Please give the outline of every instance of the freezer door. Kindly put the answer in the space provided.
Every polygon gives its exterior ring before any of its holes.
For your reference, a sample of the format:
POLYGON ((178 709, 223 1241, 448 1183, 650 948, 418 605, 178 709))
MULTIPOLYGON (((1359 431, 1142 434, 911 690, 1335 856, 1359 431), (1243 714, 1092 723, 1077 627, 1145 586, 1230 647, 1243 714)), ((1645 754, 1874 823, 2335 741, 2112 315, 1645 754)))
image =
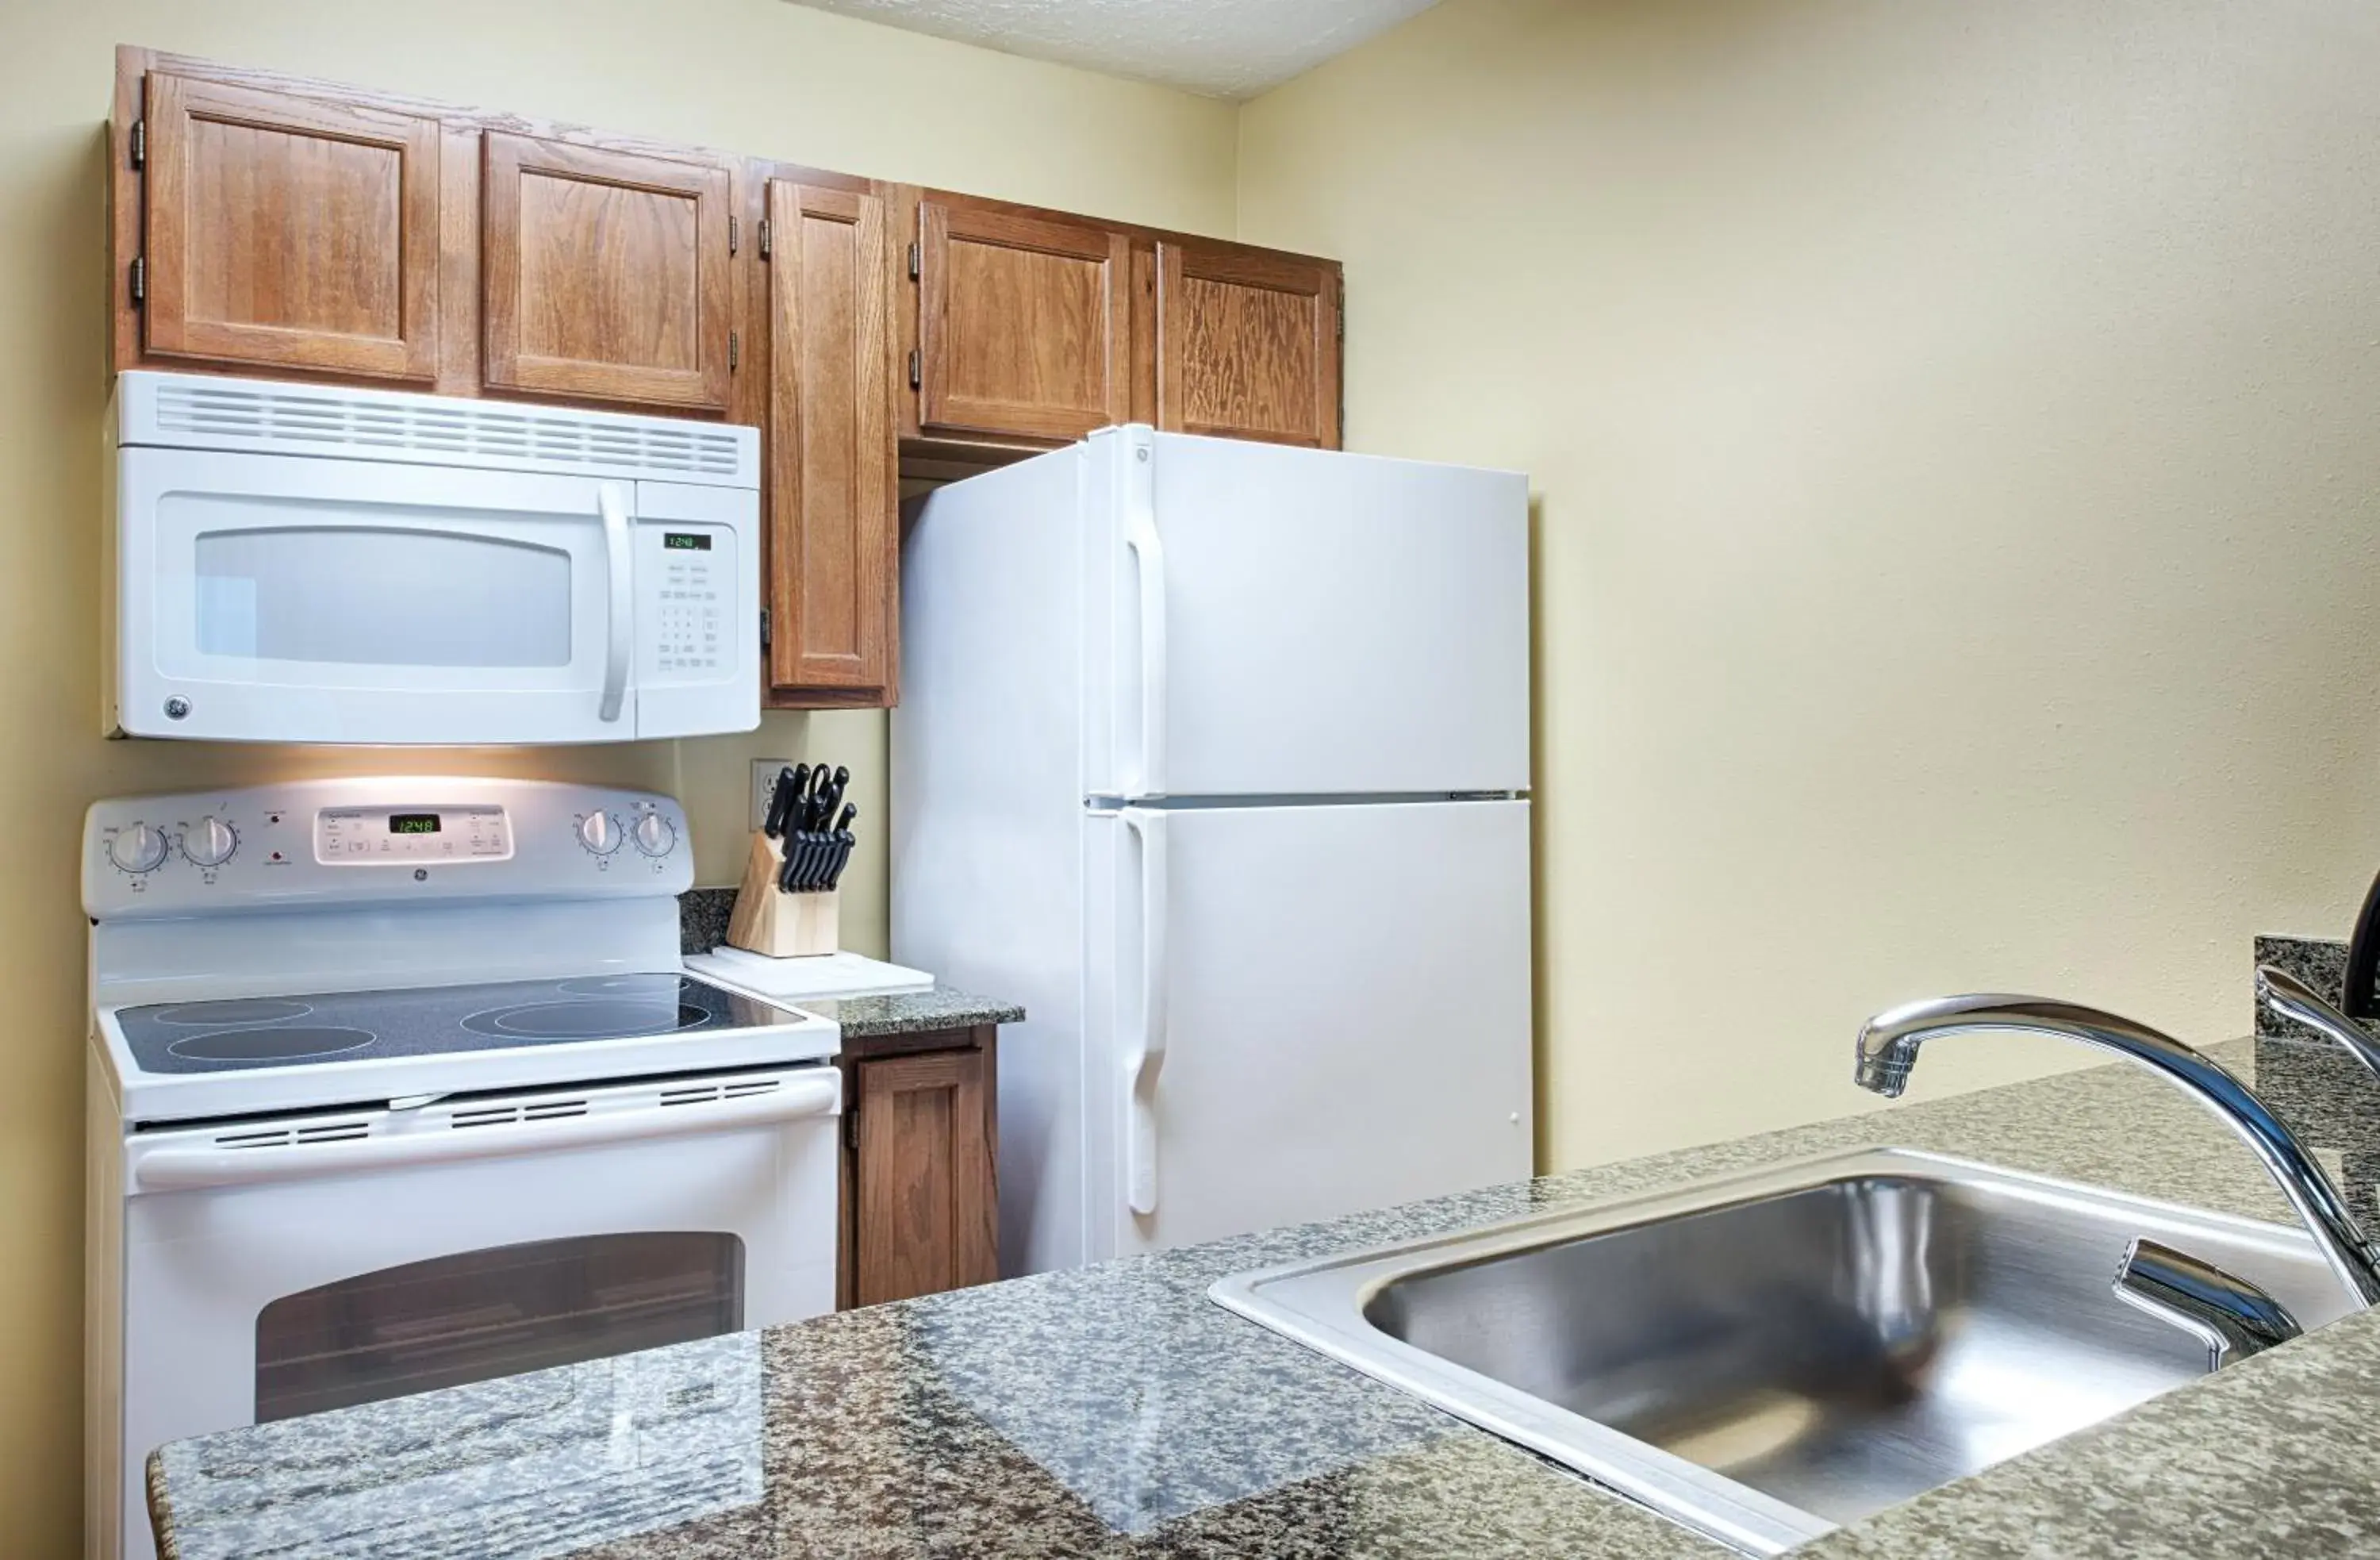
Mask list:
POLYGON ((1090 817, 1088 859, 1103 879, 1091 900, 1085 1135, 1087 1259, 1173 1247, 1525 1177, 1531 1171, 1531 984, 1528 804, 1519 801, 1123 810, 1090 817))
POLYGON ((1270 797, 1526 789, 1529 784, 1527 482, 1520 474, 1125 429, 1094 434, 1086 456, 1087 675, 1092 684, 1086 790, 1113 797, 1270 797))

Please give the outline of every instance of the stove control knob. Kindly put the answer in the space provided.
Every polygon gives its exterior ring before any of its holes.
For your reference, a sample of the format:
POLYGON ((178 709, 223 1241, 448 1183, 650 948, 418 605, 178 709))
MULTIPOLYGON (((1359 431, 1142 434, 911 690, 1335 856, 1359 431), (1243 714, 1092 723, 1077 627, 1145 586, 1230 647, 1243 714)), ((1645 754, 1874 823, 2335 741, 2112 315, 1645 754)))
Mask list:
POLYGON ((238 846, 238 835, 234 828, 220 819, 212 815, 203 818, 185 832, 182 842, 183 853, 189 861, 202 868, 218 866, 233 855, 238 846))
POLYGON ((636 847, 645 856, 656 858, 666 856, 677 843, 677 832, 668 819, 657 812, 647 812, 635 825, 632 834, 636 847))
POLYGON ((615 821, 609 813, 599 810, 587 815, 577 823, 577 832, 579 842, 586 850, 599 857, 605 857, 616 851, 622 843, 621 833, 615 821))
POLYGON ((121 870, 135 874, 150 871, 163 864, 168 853, 168 841, 163 831, 144 823, 137 823, 116 833, 107 847, 107 853, 113 864, 121 870))

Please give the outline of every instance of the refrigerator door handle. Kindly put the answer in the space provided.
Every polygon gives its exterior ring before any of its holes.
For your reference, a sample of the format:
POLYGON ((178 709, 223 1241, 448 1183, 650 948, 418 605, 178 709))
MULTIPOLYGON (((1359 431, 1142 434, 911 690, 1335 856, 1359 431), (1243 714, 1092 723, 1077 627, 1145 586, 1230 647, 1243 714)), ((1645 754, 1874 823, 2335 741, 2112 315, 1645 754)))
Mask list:
POLYGON ((1140 682, 1139 774, 1135 792, 1159 798, 1166 794, 1166 713, 1169 678, 1165 556, 1154 513, 1153 439, 1132 441, 1132 458, 1123 462, 1121 505, 1124 542, 1135 556, 1138 591, 1138 667, 1140 682))
POLYGON ((1124 1079, 1128 1091, 1125 1145, 1126 1201, 1133 1213, 1146 1216, 1157 1207, 1157 1153, 1156 1086, 1167 1050, 1169 971, 1167 815, 1160 810, 1126 807, 1118 815, 1139 841, 1142 934, 1140 1032, 1125 1056, 1124 1079))

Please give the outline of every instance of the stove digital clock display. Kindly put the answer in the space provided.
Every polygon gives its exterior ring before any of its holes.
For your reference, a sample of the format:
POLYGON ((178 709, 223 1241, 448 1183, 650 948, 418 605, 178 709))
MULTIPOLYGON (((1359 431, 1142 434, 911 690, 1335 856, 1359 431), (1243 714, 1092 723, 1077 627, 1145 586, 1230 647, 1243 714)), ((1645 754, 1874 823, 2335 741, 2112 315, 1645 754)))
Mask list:
POLYGON ((428 835, 442 832, 441 815, 433 812, 424 813, 391 813, 388 818, 389 833, 395 835, 428 835))

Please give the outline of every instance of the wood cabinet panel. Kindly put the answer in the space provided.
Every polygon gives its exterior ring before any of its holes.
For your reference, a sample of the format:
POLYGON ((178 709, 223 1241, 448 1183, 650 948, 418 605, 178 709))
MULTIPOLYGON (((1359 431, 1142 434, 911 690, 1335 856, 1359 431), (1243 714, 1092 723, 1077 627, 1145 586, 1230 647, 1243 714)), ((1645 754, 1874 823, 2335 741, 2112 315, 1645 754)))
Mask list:
POLYGON ((1158 246, 1157 426, 1169 430, 1330 448, 1340 445, 1338 276, 1335 265, 1173 241, 1160 241, 1158 246))
POLYGON ((891 369, 892 320, 884 201, 877 194, 774 180, 769 185, 771 555, 771 682, 780 693, 892 696, 897 633, 897 494, 891 369))
POLYGON ((876 1304, 991 1281, 997 1272, 997 1200, 990 1119, 992 1050, 987 1046, 859 1060, 851 1066, 856 1127, 850 1162, 852 1203, 851 1298, 857 1305, 876 1304))
POLYGON ((725 410, 730 388, 732 170, 724 165, 687 161, 502 132, 485 136, 482 182, 483 374, 489 387, 647 406, 725 410))
POLYGON ((1064 442, 1130 417, 1131 320, 1130 238, 1123 232, 1084 222, 1020 213, 929 196, 919 201, 918 419, 925 436, 972 435, 1064 442))
POLYGON ((145 82, 146 190, 143 346, 152 355, 428 382, 437 366, 440 124, 435 118, 158 72, 145 82))

